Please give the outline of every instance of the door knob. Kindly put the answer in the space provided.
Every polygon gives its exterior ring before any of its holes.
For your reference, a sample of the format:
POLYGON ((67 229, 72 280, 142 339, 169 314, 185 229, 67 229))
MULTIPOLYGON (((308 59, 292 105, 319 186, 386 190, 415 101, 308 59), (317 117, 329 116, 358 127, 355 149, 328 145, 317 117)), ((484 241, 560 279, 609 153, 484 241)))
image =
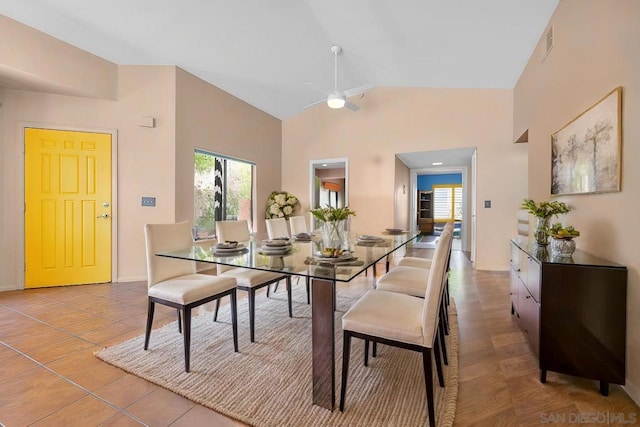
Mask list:
POLYGON ((109 214, 107 213, 105 213, 99 216, 96 217, 98 218, 105 218, 105 219, 109 218, 109 214))

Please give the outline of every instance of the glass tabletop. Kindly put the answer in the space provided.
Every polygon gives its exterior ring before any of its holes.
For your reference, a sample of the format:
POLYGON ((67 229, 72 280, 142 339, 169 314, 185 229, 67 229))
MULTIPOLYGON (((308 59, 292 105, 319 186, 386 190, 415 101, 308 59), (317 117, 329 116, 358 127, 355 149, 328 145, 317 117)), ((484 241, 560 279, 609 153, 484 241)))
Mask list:
POLYGON ((349 243, 349 249, 338 256, 323 255, 319 239, 315 237, 308 241, 300 241, 293 239, 286 241, 268 241, 256 236, 250 241, 238 243, 237 248, 217 248, 216 242, 198 242, 189 247, 155 253, 159 256, 216 264, 277 272, 306 277, 348 282, 368 268, 416 238, 418 234, 407 232, 392 234, 385 232, 377 234, 353 236, 349 243))

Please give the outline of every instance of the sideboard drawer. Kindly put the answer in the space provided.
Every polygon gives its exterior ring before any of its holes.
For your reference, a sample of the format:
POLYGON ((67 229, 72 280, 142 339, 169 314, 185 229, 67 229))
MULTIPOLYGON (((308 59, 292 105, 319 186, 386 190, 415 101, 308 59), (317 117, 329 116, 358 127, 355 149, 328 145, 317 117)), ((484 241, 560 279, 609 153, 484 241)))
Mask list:
POLYGON ((541 267, 539 263, 535 260, 529 256, 528 265, 527 276, 526 281, 527 287, 532 296, 536 302, 540 303, 541 301, 540 297, 541 293, 540 286, 541 288, 541 267))

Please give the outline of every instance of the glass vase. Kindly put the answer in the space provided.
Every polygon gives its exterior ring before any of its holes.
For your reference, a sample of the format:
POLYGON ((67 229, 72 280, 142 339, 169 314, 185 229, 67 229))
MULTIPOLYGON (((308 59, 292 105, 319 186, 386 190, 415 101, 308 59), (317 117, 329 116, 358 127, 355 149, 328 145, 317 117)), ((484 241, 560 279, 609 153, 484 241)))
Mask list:
POLYGON ((536 244, 540 246, 544 246, 548 245, 549 241, 549 237, 547 233, 549 228, 549 223, 550 217, 536 217, 536 226, 534 232, 534 236, 536 244))
POLYGON ((551 251, 553 256, 566 257, 571 257, 575 250, 576 244, 573 238, 552 238, 551 243, 551 251))
POLYGON ((320 228, 322 241, 323 245, 323 249, 328 249, 337 250, 344 249, 346 238, 346 220, 340 220, 336 221, 327 221, 322 223, 320 228))

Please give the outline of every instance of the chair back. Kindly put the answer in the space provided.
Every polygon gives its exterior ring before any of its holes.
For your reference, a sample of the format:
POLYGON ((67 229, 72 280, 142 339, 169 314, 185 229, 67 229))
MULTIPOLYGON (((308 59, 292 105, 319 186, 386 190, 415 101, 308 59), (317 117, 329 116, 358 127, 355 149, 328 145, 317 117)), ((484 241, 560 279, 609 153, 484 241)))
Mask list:
POLYGON ((191 227, 188 222, 181 222, 170 224, 146 224, 145 229, 146 255, 148 279, 148 286, 149 288, 160 282, 176 277, 195 273, 195 263, 190 261, 174 259, 165 257, 155 256, 157 252, 183 248, 193 245, 193 240, 191 227))
POLYGON ((245 242, 250 240, 249 226, 247 220, 239 220, 235 221, 216 221, 216 237, 218 242, 234 241, 241 242, 245 242))
POLYGON ((435 338, 436 330, 438 326, 440 305, 448 254, 450 250, 452 235, 449 230, 444 230, 440 238, 436 247, 429 272, 422 317, 423 336, 425 345, 431 347, 435 338))
POLYGON ((293 216, 289 218, 289 222, 292 235, 296 235, 302 233, 308 233, 308 230, 305 216, 293 216))
POLYGON ((287 221, 283 218, 276 218, 274 219, 265 219, 266 226, 268 237, 269 239, 284 238, 290 238, 289 232, 287 226, 287 221))

